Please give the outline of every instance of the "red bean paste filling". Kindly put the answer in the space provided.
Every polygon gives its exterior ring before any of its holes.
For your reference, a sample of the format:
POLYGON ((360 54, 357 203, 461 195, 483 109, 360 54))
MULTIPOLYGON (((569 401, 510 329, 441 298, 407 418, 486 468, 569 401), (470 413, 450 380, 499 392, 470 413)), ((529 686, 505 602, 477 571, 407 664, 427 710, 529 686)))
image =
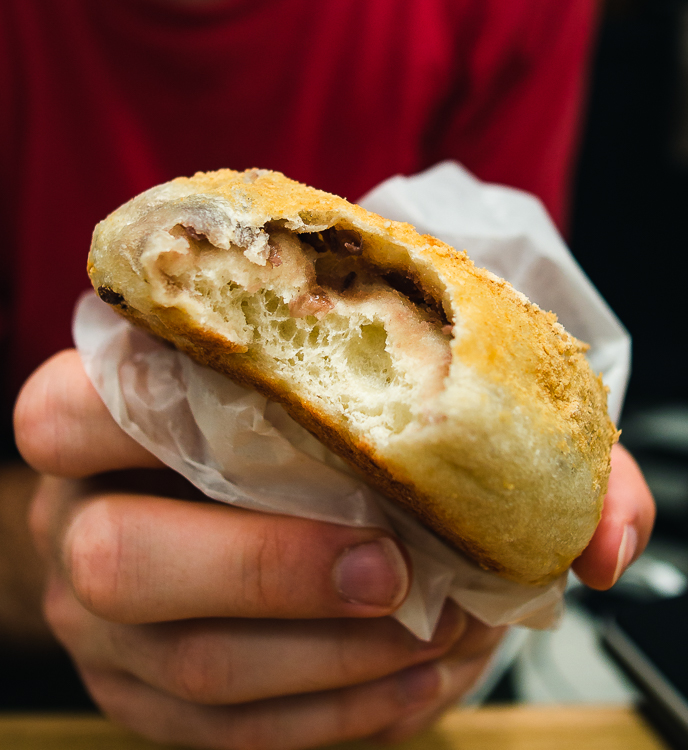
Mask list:
POLYGON ((425 312, 428 318, 443 328, 450 325, 441 302, 422 286, 417 277, 410 273, 380 268, 363 256, 363 242, 361 237, 355 230, 331 228, 320 232, 302 233, 297 235, 299 239, 314 249, 320 255, 315 264, 317 284, 325 290, 331 289, 340 294, 350 291, 355 291, 356 283, 374 279, 385 283, 400 294, 408 298, 410 302, 425 312))

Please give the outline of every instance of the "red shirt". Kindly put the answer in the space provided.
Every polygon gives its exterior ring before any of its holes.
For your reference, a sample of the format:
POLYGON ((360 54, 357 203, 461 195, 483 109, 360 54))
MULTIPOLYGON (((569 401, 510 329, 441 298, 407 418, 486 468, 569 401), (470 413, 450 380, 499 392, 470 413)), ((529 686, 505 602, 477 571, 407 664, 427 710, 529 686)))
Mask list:
POLYGON ((541 197, 560 226, 565 224, 569 185, 595 10, 595 0, 231 0, 211 8, 180 8, 152 0, 0 0, 0 219, 3 229, 0 325, 9 351, 10 393, 45 357, 70 344, 69 324, 74 300, 88 285, 84 266, 94 224, 139 191, 179 175, 224 167, 277 169, 294 178, 353 199, 394 173, 414 173, 442 159, 456 158, 483 179, 528 189, 541 197))

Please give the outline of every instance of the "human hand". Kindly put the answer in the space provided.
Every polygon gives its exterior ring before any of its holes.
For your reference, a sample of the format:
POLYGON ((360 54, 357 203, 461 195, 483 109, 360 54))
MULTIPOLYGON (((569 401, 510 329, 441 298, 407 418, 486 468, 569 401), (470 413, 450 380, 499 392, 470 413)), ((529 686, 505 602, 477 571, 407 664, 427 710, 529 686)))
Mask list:
MULTIPOLYGON (((177 480, 115 424, 86 377, 76 353, 66 352, 49 361, 27 383, 16 408, 17 441, 27 460, 46 475, 32 507, 34 539, 52 568, 45 603, 47 619, 74 659, 96 701, 113 718, 150 738, 209 748, 303 748, 365 735, 400 740, 429 724, 442 709, 464 695, 484 669, 504 630, 487 628, 452 605, 446 606, 433 642, 424 645, 388 616, 404 598, 410 577, 404 556, 395 542, 378 530, 350 528, 256 513, 205 502, 187 502, 193 493, 185 483, 177 480), (159 469, 133 477, 123 469, 159 469)), ((620 464, 621 490, 605 509, 605 531, 584 554, 581 577, 598 586, 618 548, 618 519, 637 519, 639 553, 649 533, 647 503, 629 462, 620 464)))
POLYGON ((58 354, 31 377, 18 400, 15 417, 17 442, 26 460, 45 475, 34 500, 31 520, 35 541, 50 568, 45 604, 46 619, 72 656, 96 702, 114 719, 153 739, 207 748, 304 748, 356 737, 413 731, 413 718, 432 714, 467 691, 483 668, 504 630, 487 628, 451 604, 446 605, 433 641, 422 643, 389 616, 406 596, 410 575, 405 554, 394 540, 380 530, 352 528, 252 512, 206 501, 119 429, 86 377, 76 352, 58 354))

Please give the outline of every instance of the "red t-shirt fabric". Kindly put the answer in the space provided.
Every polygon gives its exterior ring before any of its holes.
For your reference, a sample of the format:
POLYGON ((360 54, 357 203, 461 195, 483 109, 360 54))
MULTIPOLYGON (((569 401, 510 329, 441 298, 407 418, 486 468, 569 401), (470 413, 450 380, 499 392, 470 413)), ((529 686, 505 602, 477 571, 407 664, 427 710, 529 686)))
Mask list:
POLYGON ((481 178, 529 190, 541 198, 560 227, 565 227, 568 194, 595 20, 595 0, 228 0, 209 7, 185 7, 156 0, 0 0, 0 221, 2 226, 0 296, 0 322, 10 398, 30 371, 55 352, 71 344, 70 323, 74 301, 88 285, 84 266, 94 225, 118 205, 146 188, 179 175, 220 168, 268 168, 353 200, 393 173, 412 174, 448 157, 458 160, 481 178))

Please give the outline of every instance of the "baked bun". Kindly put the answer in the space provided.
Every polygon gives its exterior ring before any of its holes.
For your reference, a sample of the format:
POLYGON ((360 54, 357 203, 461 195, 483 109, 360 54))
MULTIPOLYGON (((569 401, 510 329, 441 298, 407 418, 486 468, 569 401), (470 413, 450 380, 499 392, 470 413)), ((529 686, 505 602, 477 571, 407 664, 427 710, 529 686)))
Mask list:
POLYGON ((367 481, 485 568, 522 584, 543 584, 562 573, 587 544, 598 523, 610 468, 610 450, 617 433, 607 414, 605 388, 584 357, 586 346, 565 332, 553 314, 542 311, 503 280, 475 266, 464 253, 416 232, 410 225, 388 221, 338 197, 304 186, 271 171, 221 171, 177 179, 143 193, 110 215, 95 230, 88 267, 97 295, 134 323, 163 338, 202 363, 284 405, 290 415, 363 474, 367 481))

